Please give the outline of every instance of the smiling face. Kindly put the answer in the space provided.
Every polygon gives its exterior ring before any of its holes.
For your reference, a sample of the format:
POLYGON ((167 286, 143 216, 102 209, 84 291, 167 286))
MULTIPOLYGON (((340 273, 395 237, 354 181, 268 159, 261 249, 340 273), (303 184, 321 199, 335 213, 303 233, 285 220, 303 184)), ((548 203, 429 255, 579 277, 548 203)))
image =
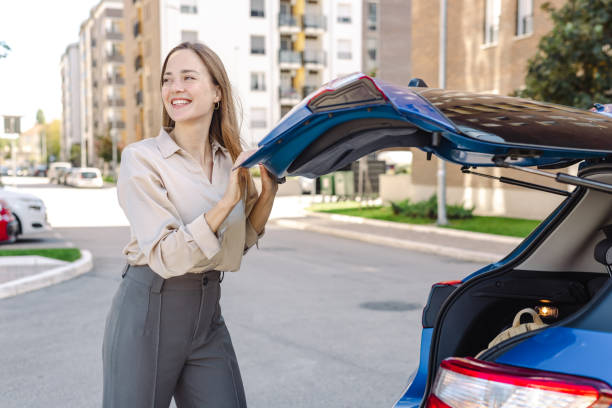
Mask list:
POLYGON ((220 101, 221 93, 218 86, 213 83, 211 76, 203 62, 194 51, 187 49, 182 49, 174 52, 168 59, 165 72, 162 77, 162 98, 164 106, 170 117, 176 122, 183 122, 211 118, 215 103, 220 101))

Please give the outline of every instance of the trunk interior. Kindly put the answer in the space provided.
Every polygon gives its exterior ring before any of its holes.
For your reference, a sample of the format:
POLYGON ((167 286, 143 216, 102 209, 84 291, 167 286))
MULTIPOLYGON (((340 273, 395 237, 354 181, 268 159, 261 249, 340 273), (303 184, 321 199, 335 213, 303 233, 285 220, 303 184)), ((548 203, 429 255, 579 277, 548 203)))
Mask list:
MULTIPOLYGON (((570 317, 586 305, 611 277, 606 266, 596 261, 594 254, 597 244, 607 238, 602 228, 612 226, 612 194, 579 188, 559 206, 540 231, 534 233, 525 242, 520 253, 499 263, 499 267, 472 278, 448 294, 445 301, 437 300, 438 304, 431 347, 428 380, 430 386, 442 359, 450 357, 474 357, 488 347, 489 343, 500 333, 511 326, 515 315, 524 308, 534 308, 538 306, 553 306, 558 309, 558 317, 541 319, 547 324, 554 324, 570 317)), ((612 182, 612 168, 609 164, 595 165, 581 172, 581 176, 608 183, 612 182)), ((497 350, 514 343, 509 339, 497 346, 497 350)), ((485 359, 497 352, 493 350, 479 357, 485 359)), ((521 323, 532 322, 531 317, 527 316, 521 323)))

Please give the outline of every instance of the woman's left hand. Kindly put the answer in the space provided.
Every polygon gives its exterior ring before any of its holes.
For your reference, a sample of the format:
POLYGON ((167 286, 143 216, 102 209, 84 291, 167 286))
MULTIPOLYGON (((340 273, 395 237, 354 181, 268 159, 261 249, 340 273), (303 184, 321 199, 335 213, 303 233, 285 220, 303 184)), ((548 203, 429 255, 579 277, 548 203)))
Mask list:
POLYGON ((278 189, 277 179, 270 173, 268 171, 262 164, 259 164, 260 171, 261 177, 262 189, 261 194, 268 196, 275 196, 278 189))

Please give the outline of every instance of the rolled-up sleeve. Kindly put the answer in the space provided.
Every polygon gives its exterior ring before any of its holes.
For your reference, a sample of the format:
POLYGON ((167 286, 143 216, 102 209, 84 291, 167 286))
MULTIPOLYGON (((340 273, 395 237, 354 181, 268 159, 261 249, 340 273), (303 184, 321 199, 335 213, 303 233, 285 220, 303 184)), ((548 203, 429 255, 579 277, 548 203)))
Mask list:
POLYGON ((208 225, 203 213, 188 223, 183 223, 176 208, 170 200, 161 180, 153 164, 148 161, 144 155, 134 149, 126 148, 123 153, 121 171, 117 185, 117 191, 119 203, 131 225, 139 246, 150 267, 161 276, 165 278, 182 275, 197 266, 207 270, 216 268, 215 255, 222 249, 218 238, 208 225))

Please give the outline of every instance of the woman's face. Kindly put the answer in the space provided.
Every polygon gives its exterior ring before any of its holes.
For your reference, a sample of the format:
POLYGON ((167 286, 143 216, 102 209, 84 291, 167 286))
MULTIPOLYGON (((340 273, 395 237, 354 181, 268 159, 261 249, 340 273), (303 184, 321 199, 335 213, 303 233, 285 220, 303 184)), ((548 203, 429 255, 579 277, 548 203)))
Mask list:
POLYGON ((218 86, 214 85, 208 70, 195 52, 188 49, 183 49, 175 52, 169 57, 162 80, 162 98, 164 106, 170 117, 175 123, 195 120, 212 116, 215 102, 220 101, 220 91, 218 86))

